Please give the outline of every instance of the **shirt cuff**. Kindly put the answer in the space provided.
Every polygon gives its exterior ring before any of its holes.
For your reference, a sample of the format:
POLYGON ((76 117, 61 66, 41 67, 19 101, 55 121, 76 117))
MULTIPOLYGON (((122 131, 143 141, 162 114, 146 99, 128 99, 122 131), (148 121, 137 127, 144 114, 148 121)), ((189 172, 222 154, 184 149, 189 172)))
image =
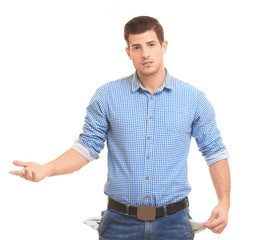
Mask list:
POLYGON ((221 151, 217 153, 207 157, 205 157, 206 161, 208 165, 209 166, 210 166, 215 163, 221 160, 226 159, 229 157, 229 154, 227 150, 222 150, 224 151, 221 151))
POLYGON ((92 148, 91 148, 83 143, 82 142, 79 138, 72 146, 71 148, 75 150, 89 161, 92 162, 94 160, 98 159, 99 157, 98 153, 92 148))

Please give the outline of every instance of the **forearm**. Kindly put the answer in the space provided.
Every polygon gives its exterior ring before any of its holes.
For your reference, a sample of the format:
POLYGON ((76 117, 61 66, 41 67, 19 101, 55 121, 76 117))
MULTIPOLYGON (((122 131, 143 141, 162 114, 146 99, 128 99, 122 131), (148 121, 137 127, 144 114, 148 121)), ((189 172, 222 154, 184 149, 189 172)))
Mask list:
POLYGON ((228 216, 230 205, 230 194, 231 184, 230 171, 228 161, 226 158, 215 163, 210 166, 210 173, 217 195, 219 203, 218 204, 213 210, 209 219, 209 220, 205 222, 204 227, 208 228, 215 233, 222 233, 228 223, 228 216))
POLYGON ((73 173, 73 172, 77 171, 90 162, 83 157, 83 156, 73 149, 71 148, 63 154, 54 160, 44 165, 44 166, 46 170, 47 177, 60 175, 73 173))
POLYGON ((230 170, 227 158, 222 160, 217 162, 211 165, 209 169, 210 170, 210 174, 212 179, 215 190, 216 191, 219 203, 225 204, 229 209, 230 205, 230 199, 231 183, 230 170))

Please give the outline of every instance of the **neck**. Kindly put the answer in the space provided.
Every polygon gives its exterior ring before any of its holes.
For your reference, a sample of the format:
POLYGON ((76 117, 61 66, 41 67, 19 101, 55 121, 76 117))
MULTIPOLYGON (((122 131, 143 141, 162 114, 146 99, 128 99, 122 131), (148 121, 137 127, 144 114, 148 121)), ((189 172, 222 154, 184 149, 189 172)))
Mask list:
POLYGON ((143 74, 138 72, 137 73, 142 84, 147 90, 153 94, 163 83, 166 75, 166 71, 164 67, 161 67, 158 71, 152 74, 148 75, 143 74))

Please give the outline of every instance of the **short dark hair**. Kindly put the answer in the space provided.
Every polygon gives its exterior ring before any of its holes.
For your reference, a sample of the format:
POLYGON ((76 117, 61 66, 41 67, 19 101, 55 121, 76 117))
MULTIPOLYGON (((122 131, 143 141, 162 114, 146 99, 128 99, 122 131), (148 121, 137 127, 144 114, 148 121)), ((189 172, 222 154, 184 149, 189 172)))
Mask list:
POLYGON ((162 25, 158 22, 158 20, 152 17, 148 16, 139 16, 132 19, 128 22, 125 24, 124 31, 124 38, 128 44, 129 40, 129 35, 132 34, 136 34, 143 33, 150 30, 154 30, 161 45, 163 41, 164 43, 164 33, 162 25))

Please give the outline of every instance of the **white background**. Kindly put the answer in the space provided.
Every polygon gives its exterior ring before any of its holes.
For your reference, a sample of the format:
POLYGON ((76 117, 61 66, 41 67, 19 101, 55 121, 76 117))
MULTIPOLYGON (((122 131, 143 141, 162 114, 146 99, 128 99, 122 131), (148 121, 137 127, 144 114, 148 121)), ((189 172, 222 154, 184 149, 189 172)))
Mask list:
MULTIPOLYGON (((16 169, 11 165, 13 160, 33 161, 45 163, 57 157, 69 148, 77 138, 82 129, 86 106, 97 88, 105 83, 131 74, 134 69, 124 50, 123 29, 125 22, 138 15, 148 15, 156 17, 164 27, 165 37, 169 43, 168 51, 165 56, 165 64, 170 74, 199 88, 204 91, 216 110, 218 125, 230 154, 230 161, 232 176, 232 202, 229 225, 222 235, 216 235, 207 230, 197 235, 196 240, 228 239, 252 239, 256 236, 257 198, 257 116, 258 44, 257 28, 258 20, 256 1, 247 0, 243 1, 162 1, 111 1, 47 0, 43 1, 31 0, 1 0, 0 5, 0 122, 0 158, 1 162, 0 175, 0 239, 10 240, 17 239, 36 240, 47 239, 85 239, 94 240, 98 238, 97 232, 81 223, 86 218, 98 215, 106 206, 106 196, 102 193, 107 174, 107 152, 106 147, 101 153, 101 158, 75 174, 46 179, 39 183, 31 183, 9 174, 9 170, 16 169)), ((193 141, 189 157, 189 180, 193 189, 190 195, 192 217, 197 220, 204 221, 208 219, 213 208, 216 204, 216 197, 206 164, 193 141)))

